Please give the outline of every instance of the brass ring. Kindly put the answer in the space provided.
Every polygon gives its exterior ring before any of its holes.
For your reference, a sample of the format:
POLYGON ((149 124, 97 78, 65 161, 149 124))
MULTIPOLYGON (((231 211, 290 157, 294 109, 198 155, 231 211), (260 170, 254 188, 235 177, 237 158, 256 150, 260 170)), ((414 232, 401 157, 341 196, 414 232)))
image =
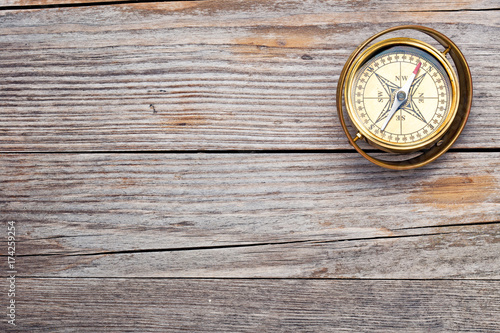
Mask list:
POLYGON ((466 124, 470 112, 472 101, 472 80, 470 70, 466 60, 459 48, 447 37, 438 31, 423 26, 415 25, 404 25, 402 26, 392 27, 374 35, 361 44, 350 56, 344 66, 339 78, 336 100, 338 115, 343 129, 351 145, 365 158, 371 162, 379 166, 395 170, 407 170, 420 167, 429 163, 435 160, 446 152, 454 143, 458 138, 466 124), (391 32, 404 29, 409 30, 417 30, 430 36, 446 49, 443 53, 449 53, 455 65, 459 80, 460 98, 457 113, 448 131, 439 142, 440 142, 418 156, 402 161, 388 161, 373 157, 367 154, 356 142, 358 137, 353 138, 350 133, 345 122, 344 114, 342 103, 343 89, 346 77, 357 57, 366 46, 376 39, 391 32))

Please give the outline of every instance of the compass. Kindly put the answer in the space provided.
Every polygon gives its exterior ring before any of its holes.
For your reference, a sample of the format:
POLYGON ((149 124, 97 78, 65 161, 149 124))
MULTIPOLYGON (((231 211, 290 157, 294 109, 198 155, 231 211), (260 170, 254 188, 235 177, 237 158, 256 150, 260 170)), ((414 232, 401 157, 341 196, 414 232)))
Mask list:
POLYGON ((470 71, 464 56, 458 48, 449 38, 434 30, 426 27, 410 25, 390 28, 371 37, 358 47, 349 58, 342 71, 337 89, 337 108, 341 124, 350 142, 359 153, 372 162, 383 167, 400 170, 410 169, 422 166, 435 160, 449 149, 463 130, 469 114, 472 100, 472 83, 470 71), (388 33, 404 29, 422 32, 436 40, 443 50, 439 50, 430 44, 414 38, 398 37, 387 39, 371 44, 374 40, 388 33), (396 159, 381 159, 368 154, 358 143, 364 140, 372 146, 381 150, 399 155, 404 154, 396 159), (344 116, 342 96, 344 102, 349 125, 344 116))

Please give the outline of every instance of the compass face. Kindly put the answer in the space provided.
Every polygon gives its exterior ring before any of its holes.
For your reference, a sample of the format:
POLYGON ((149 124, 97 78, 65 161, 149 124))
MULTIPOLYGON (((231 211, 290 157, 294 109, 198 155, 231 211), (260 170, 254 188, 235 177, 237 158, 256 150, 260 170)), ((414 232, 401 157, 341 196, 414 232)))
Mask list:
POLYGON ((362 60, 351 77, 350 84, 346 85, 346 103, 352 119, 364 137, 389 150, 394 149, 410 150, 416 148, 420 148, 432 141, 436 141, 448 127, 454 116, 454 92, 456 88, 455 80, 450 76, 451 70, 444 67, 447 63, 440 60, 422 48, 412 45, 400 45, 396 43, 378 49, 362 60))

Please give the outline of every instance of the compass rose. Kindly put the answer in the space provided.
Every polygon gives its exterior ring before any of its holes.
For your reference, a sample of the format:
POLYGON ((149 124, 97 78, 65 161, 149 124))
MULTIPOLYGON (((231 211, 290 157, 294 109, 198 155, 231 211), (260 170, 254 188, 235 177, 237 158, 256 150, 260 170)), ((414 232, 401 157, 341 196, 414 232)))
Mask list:
MULTIPOLYGON (((418 119, 427 124, 427 122, 422 113, 417 106, 413 99, 416 91, 419 87, 424 78, 427 73, 425 73, 415 79, 411 85, 408 95, 405 103, 404 101, 399 109, 418 119)), ((389 96, 389 100, 383 108, 383 110, 376 119, 375 123, 387 118, 395 99, 397 98, 396 94, 401 88, 400 86, 394 83, 377 73, 375 73, 378 80, 382 86, 387 95, 389 96)))

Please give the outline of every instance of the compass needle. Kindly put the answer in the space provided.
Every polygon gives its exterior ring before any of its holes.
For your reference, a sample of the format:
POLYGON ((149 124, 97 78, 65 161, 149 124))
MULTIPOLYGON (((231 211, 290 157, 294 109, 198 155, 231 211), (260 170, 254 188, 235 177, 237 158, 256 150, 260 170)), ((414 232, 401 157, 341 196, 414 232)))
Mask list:
POLYGON ((379 115, 375 122, 375 124, 379 122, 380 121, 385 118, 390 111, 391 110, 389 106, 391 101, 389 99, 383 108, 383 110, 379 115))
POLYGON ((422 64, 423 63, 419 62, 412 73, 407 80, 403 87, 399 90, 395 92, 395 96, 393 105, 388 115, 384 124, 382 125, 381 130, 384 131, 390 121, 393 117, 396 112, 402 104, 403 105, 407 100, 410 88, 422 64))
POLYGON ((417 89, 418 89, 426 74, 425 72, 424 74, 423 74, 414 80, 413 84, 411 86, 410 90, 410 94, 412 97, 417 89))

